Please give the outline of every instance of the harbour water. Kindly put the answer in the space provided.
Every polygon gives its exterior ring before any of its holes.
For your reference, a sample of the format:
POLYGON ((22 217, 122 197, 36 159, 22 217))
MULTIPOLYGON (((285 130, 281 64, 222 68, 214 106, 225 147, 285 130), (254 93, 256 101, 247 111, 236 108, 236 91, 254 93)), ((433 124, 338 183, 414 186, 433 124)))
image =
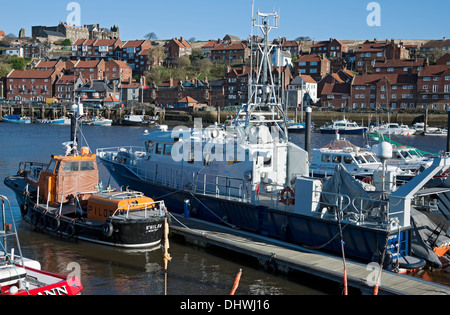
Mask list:
MULTIPOLYGON (((21 125, 0 123, 0 194, 8 197, 12 204, 24 256, 40 261, 44 270, 57 273, 68 274, 74 270, 66 268, 73 262, 79 265, 85 295, 164 295, 164 267, 162 251, 158 249, 142 251, 123 250, 82 242, 72 242, 52 236, 40 234, 32 230, 21 218, 19 208, 13 192, 3 185, 3 179, 17 171, 19 163, 23 161, 48 162, 51 154, 64 154, 62 143, 68 141, 70 131, 68 126, 35 125, 21 125)), ((242 268, 243 274, 237 294, 244 295, 302 295, 339 294, 339 288, 301 274, 289 276, 276 275, 266 272, 253 261, 243 257, 216 249, 202 249, 185 243, 179 239, 172 239, 170 253, 173 258, 169 265, 167 292, 171 295, 229 295, 237 273, 242 268)), ((122 146, 143 146, 139 139, 146 129, 129 127, 98 127, 84 126, 83 132, 87 142, 92 149, 122 146)), ((412 137, 398 137, 394 140, 405 145, 411 145, 425 151, 437 153, 446 149, 446 137, 432 137, 414 136, 412 137)), ((312 147, 322 147, 331 141, 335 136, 315 133, 312 136, 312 147)), ((100 177, 106 186, 109 182, 114 188, 115 184, 110 178, 105 168, 100 165, 100 177)), ((450 284, 450 276, 440 273, 433 273, 432 278, 441 283, 450 284)), ((304 148, 304 135, 292 134, 292 141, 304 148)), ((362 136, 349 136, 345 137, 356 145, 363 146, 362 136)))

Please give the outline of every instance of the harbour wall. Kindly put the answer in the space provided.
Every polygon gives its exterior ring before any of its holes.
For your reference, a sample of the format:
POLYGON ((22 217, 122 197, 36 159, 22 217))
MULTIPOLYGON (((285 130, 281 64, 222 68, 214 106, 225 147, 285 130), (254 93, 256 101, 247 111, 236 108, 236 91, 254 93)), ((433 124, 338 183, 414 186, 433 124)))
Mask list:
MULTIPOLYGON (((146 106, 143 105, 124 108, 85 108, 85 114, 92 116, 100 116, 117 121, 125 116, 134 114, 141 115, 158 116, 158 123, 173 126, 193 126, 195 119, 201 119, 204 124, 224 123, 228 120, 232 120, 236 116, 236 112, 227 112, 214 110, 193 112, 178 110, 156 108, 150 105, 146 106)), ((385 113, 347 113, 328 111, 313 111, 312 116, 313 123, 318 127, 320 127, 335 120, 346 118, 360 125, 368 126, 370 122, 389 122, 410 125, 415 123, 424 121, 425 113, 394 113, 389 115, 385 113)), ((70 108, 65 106, 38 106, 24 105, 10 106, 0 105, 0 109, 1 117, 8 115, 17 115, 29 117, 33 119, 54 119, 67 116, 70 112, 70 108)), ((448 124, 448 115, 444 114, 428 114, 427 119, 429 126, 442 128, 446 128, 448 124)), ((301 112, 289 111, 287 118, 301 120, 301 112)))

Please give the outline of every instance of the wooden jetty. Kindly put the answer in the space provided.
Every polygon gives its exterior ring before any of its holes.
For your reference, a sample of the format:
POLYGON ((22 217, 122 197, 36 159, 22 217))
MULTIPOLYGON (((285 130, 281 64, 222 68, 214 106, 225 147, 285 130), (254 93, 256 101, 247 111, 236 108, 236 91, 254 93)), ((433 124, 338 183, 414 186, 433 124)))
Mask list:
MULTIPOLYGON (((278 270, 287 273, 291 270, 295 270, 307 273, 311 275, 333 281, 337 283, 343 283, 344 274, 342 258, 307 249, 303 247, 290 244, 254 234, 189 218, 174 214, 170 229, 172 233, 183 236, 187 240, 197 245, 204 246, 213 245, 256 258, 263 265, 269 263, 277 266, 278 270)), ((450 287, 406 275, 383 271, 379 291, 379 295, 450 295, 450 287)), ((370 295, 374 293, 374 288, 369 281, 375 281, 374 274, 379 274, 366 265, 346 259, 346 263, 348 282, 349 287, 360 290, 362 294, 370 295)))

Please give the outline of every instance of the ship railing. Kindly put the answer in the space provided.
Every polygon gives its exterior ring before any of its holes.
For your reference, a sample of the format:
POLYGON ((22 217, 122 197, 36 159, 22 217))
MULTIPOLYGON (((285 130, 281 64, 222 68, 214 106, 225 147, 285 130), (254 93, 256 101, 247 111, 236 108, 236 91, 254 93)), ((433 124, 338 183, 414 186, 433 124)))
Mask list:
POLYGON ((147 218, 158 216, 158 217, 166 215, 167 210, 164 201, 154 201, 154 202, 134 204, 124 205, 116 209, 115 213, 110 217, 113 218, 119 215, 124 214, 126 219, 130 219, 130 213, 132 213, 134 217, 139 216, 143 213, 142 217, 146 219, 147 218))
POLYGON ((249 202, 251 197, 250 187, 246 180, 241 178, 236 178, 212 174, 182 170, 162 165, 157 165, 152 169, 139 167, 135 161, 130 161, 127 165, 129 169, 145 182, 149 182, 173 189, 190 191, 193 193, 208 195, 232 197, 237 198, 243 201, 249 202))
POLYGON ((161 165, 157 165, 152 169, 139 167, 137 160, 141 154, 145 154, 145 149, 141 147, 125 146, 118 148, 112 148, 98 149, 96 154, 100 157, 112 161, 125 163, 128 168, 144 181, 179 190, 189 190, 193 193, 208 194, 218 196, 234 197, 244 201, 249 202, 251 198, 251 189, 248 182, 244 179, 204 173, 198 172, 191 172, 161 165), (120 151, 132 157, 124 161, 118 161, 120 151))
POLYGON ((144 147, 130 146, 124 146, 120 147, 116 147, 108 148, 97 149, 97 156, 98 156, 105 159, 116 162, 117 158, 120 153, 129 155, 129 158, 134 159, 137 157, 145 155, 146 150, 144 147))

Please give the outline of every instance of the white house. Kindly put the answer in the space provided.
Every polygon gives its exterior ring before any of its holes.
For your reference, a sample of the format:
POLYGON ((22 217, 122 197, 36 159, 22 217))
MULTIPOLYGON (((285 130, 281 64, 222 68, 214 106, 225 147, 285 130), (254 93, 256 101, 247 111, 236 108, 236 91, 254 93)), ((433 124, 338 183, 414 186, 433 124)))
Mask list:
POLYGON ((274 52, 271 57, 272 66, 275 68, 276 67, 285 67, 283 66, 289 65, 289 66, 291 70, 293 69, 292 58, 290 52, 281 50, 277 48, 276 48, 274 52))
POLYGON ((24 49, 20 47, 12 47, 5 49, 3 52, 4 55, 16 56, 20 57, 24 57, 24 49))
POLYGON ((308 75, 299 75, 292 80, 288 87, 288 90, 286 91, 288 103, 289 106, 299 106, 304 105, 303 101, 307 102, 310 104, 316 103, 318 100, 318 85, 316 81, 312 77, 308 75))

